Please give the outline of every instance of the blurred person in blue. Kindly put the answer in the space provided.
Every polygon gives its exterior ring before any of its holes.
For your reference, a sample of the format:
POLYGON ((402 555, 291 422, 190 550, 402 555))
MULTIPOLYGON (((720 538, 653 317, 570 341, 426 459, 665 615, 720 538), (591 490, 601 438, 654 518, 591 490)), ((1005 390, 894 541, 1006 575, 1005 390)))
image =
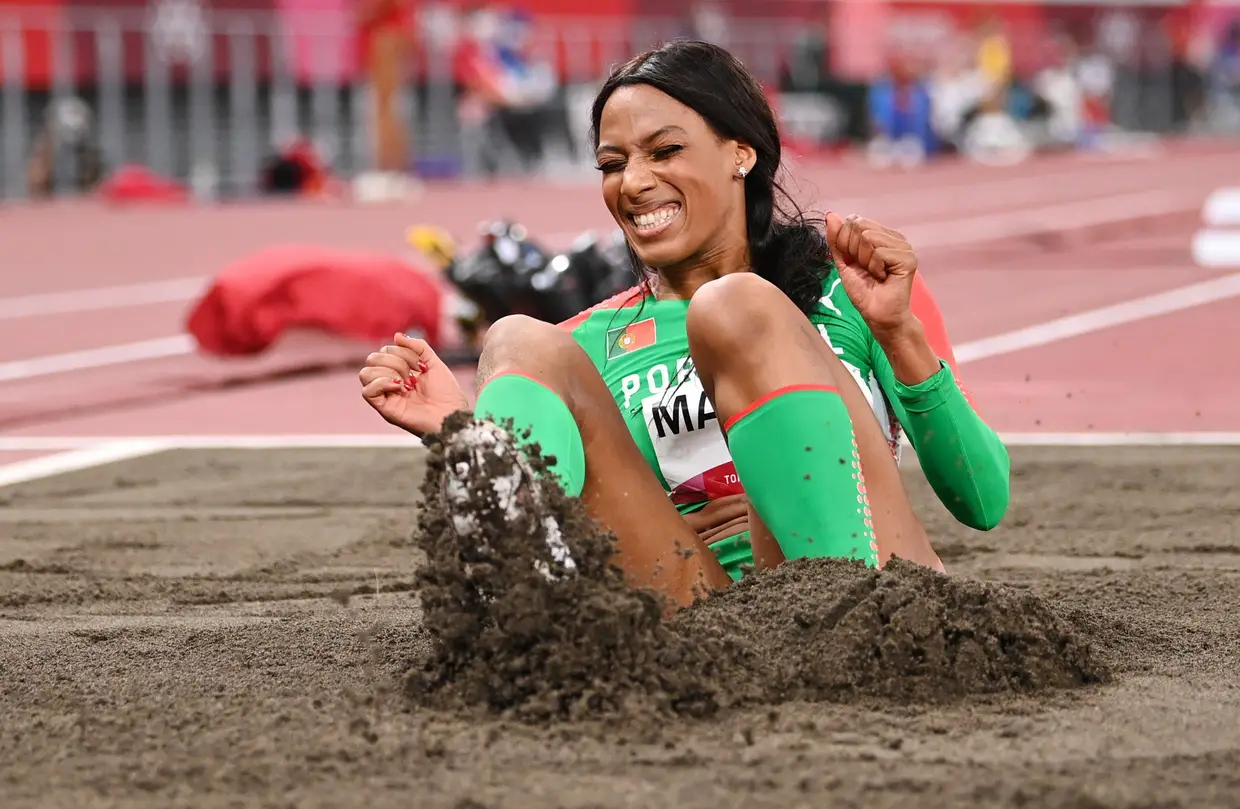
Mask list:
POLYGON ((506 102, 497 112, 503 132, 514 147, 526 171, 535 171, 541 167, 545 157, 545 138, 551 123, 552 106, 558 90, 558 81, 553 68, 550 64, 537 58, 533 50, 533 18, 522 10, 511 10, 501 18, 500 36, 496 44, 496 55, 507 84, 506 102))
POLYGON ((1213 59, 1210 71, 1211 106, 1217 111, 1222 111, 1225 117, 1234 122, 1240 119, 1240 19, 1232 19, 1225 29, 1213 59))
POLYGON ((872 162, 878 165, 917 165, 938 150, 938 140, 933 129, 931 97, 927 83, 921 76, 911 55, 895 55, 890 61, 888 72, 871 86, 868 102, 872 129, 869 153, 872 162))

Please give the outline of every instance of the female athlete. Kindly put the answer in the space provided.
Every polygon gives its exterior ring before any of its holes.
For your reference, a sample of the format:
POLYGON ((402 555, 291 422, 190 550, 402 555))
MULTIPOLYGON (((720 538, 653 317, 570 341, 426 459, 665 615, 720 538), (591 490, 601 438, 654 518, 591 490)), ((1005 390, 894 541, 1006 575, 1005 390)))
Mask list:
MULTIPOLYGON (((690 603, 701 585, 725 587, 745 563, 769 569, 787 558, 841 557, 879 565, 892 555, 943 569, 908 501, 893 452, 892 414, 906 429, 941 499, 984 524, 996 520, 1006 504, 1007 458, 1002 446, 971 408, 908 306, 917 258, 904 237, 865 219, 828 214, 825 230, 799 212, 776 181, 782 151, 772 110, 753 77, 728 52, 703 42, 677 41, 634 58, 608 78, 592 108, 592 126, 604 200, 627 240, 642 283, 558 326, 523 317, 505 317, 489 329, 478 370, 479 389, 474 412, 492 440, 510 448, 517 440, 492 425, 509 420, 554 458, 559 483, 617 536, 617 561, 634 583, 661 590, 676 604, 690 603)), ((446 416, 469 405, 451 373, 425 342, 398 334, 394 343, 370 355, 360 375, 364 398, 388 421, 417 435, 439 430, 446 416)))

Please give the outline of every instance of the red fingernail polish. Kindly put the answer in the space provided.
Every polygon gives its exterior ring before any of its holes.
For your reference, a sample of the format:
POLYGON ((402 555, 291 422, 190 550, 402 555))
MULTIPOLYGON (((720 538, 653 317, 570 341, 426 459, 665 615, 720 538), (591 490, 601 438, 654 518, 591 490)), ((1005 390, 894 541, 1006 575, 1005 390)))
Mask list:
POLYGON ((419 372, 424 373, 428 370, 428 364, 424 361, 419 361, 418 368, 419 372))

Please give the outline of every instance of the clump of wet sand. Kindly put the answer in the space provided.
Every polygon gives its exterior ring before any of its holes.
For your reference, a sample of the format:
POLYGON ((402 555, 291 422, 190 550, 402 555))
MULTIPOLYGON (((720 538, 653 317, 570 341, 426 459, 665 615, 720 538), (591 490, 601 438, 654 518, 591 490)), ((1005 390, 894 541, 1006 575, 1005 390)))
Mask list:
MULTIPOLYGON (((415 701, 432 707, 478 707, 523 720, 543 721, 623 715, 709 716, 731 706, 871 697, 903 703, 944 701, 984 693, 1027 693, 1103 682, 1110 676, 1079 629, 1034 595, 996 584, 942 575, 896 559, 880 572, 843 560, 799 560, 739 582, 666 619, 663 600, 654 592, 629 588, 614 564, 614 539, 555 485, 521 487, 514 504, 494 481, 514 478, 511 456, 453 438, 477 425, 467 414, 456 414, 426 443, 431 453, 423 485, 424 507, 415 542, 429 557, 418 583, 426 627, 433 639, 432 652, 409 679, 408 692, 415 701), (466 509, 446 494, 449 465, 470 464, 466 509), (571 563, 546 542, 548 516, 555 519, 571 563)), ((552 460, 533 452, 527 473, 543 474, 552 460)))

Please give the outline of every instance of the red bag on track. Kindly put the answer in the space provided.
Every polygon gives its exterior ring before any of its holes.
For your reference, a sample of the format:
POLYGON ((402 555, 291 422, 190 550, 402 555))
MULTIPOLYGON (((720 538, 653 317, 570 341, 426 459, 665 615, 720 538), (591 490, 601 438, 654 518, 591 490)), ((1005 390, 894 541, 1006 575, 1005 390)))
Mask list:
POLYGON ((438 343, 444 293, 435 277, 399 257, 306 246, 286 246, 267 249, 237 261, 225 268, 190 312, 186 328, 204 352, 219 356, 242 356, 260 353, 291 328, 311 328, 349 339, 379 343, 389 342, 397 331, 419 330, 433 346, 438 343))

